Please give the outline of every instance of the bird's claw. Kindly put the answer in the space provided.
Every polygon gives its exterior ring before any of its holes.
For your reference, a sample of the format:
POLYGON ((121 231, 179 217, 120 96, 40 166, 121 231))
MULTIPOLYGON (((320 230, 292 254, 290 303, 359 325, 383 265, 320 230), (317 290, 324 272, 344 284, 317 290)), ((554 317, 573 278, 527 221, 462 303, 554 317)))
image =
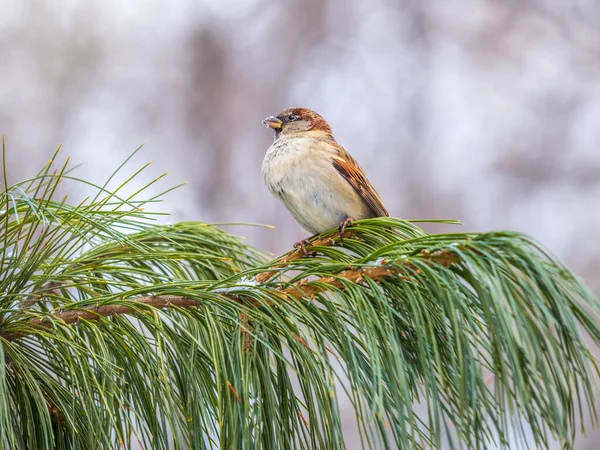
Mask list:
POLYGON ((354 223, 354 219, 349 217, 340 223, 339 227, 340 239, 342 239, 347 227, 350 226, 352 226, 354 223))
POLYGON ((308 256, 316 254, 314 253, 316 252, 311 252, 310 255, 307 251, 305 246, 310 245, 310 241, 307 239, 303 239, 303 240, 296 242, 293 247, 301 250, 304 256, 308 256))

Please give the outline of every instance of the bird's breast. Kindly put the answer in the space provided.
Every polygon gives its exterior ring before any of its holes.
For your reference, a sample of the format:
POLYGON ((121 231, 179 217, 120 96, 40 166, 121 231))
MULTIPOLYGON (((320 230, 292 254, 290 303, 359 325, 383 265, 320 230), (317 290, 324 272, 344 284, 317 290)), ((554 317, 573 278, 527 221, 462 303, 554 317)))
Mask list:
POLYGON ((318 143, 301 139, 277 141, 269 148, 263 162, 262 173, 267 186, 274 196, 281 200, 297 221, 306 229, 313 233, 319 233, 336 227, 347 217, 360 218, 365 217, 365 206, 351 186, 335 169, 325 149, 318 147, 318 143))
POLYGON ((263 161, 262 172, 265 182, 271 191, 276 194, 275 190, 281 190, 282 186, 294 182, 293 177, 294 171, 306 156, 306 150, 303 146, 288 140, 276 140, 268 150, 263 161))

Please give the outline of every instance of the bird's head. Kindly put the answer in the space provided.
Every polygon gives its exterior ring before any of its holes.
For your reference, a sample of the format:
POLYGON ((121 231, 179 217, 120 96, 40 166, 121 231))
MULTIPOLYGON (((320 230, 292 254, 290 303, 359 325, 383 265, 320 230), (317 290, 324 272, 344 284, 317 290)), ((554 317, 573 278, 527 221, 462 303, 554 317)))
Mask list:
POLYGON ((263 120, 263 124, 275 130, 276 137, 288 135, 307 132, 316 133, 323 133, 332 136, 332 132, 328 123, 317 113, 311 110, 304 108, 286 108, 276 116, 270 116, 263 120))

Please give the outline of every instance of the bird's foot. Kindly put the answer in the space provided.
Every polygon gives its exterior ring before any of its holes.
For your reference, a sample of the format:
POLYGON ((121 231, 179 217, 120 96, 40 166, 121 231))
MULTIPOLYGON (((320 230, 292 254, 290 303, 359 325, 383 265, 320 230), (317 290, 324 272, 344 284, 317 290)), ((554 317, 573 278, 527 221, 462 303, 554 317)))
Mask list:
POLYGON ((311 244, 309 240, 311 238, 307 238, 302 240, 295 243, 293 247, 297 249, 300 249, 305 257, 308 256, 313 256, 317 253, 315 252, 308 253, 305 247, 311 244))
POLYGON ((347 227, 350 226, 352 226, 354 223, 354 219, 350 217, 349 217, 340 223, 339 227, 340 239, 342 239, 347 227))

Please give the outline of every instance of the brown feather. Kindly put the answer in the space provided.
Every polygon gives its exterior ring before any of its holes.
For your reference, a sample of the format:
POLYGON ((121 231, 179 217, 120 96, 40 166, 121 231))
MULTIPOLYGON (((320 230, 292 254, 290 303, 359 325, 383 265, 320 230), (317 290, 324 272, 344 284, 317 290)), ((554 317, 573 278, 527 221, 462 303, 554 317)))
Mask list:
POLYGON ((362 169, 350 154, 347 153, 338 143, 338 154, 333 161, 333 166, 348 182, 368 206, 373 213, 375 217, 379 217, 390 216, 382 202, 379 196, 371 184, 367 179, 362 169))

